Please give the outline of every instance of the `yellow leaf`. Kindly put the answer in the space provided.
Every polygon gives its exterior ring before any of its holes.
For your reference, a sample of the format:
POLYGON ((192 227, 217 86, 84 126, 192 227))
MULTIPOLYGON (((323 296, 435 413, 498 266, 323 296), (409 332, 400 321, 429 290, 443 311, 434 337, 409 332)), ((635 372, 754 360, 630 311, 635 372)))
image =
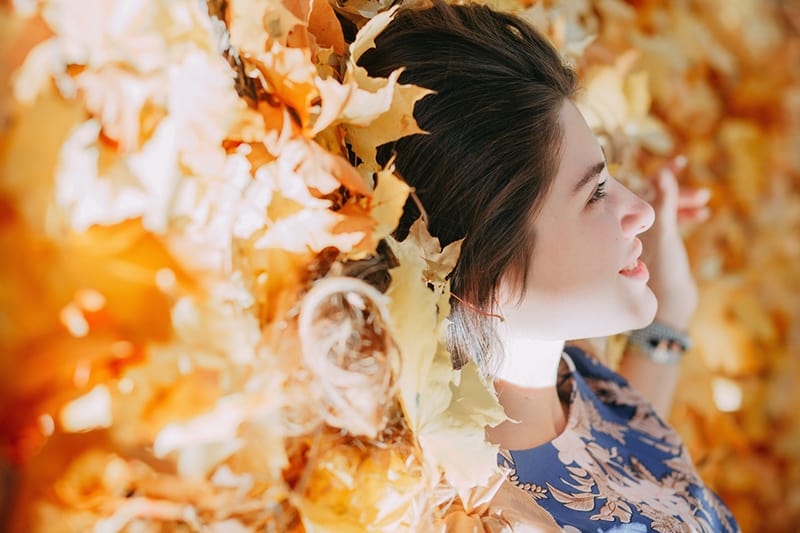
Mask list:
POLYGON ((631 114, 630 106, 623 90, 626 74, 636 53, 632 53, 624 57, 619 58, 615 66, 602 66, 591 69, 586 75, 585 90, 579 106, 589 126, 594 129, 602 129, 606 131, 612 131, 623 126, 631 114))
MULTIPOLYGON (((451 398, 447 408, 434 418, 424 423, 419 432, 419 439, 428 460, 433 462, 442 468, 449 483, 457 488, 462 489, 486 484, 491 476, 498 472, 497 461, 498 446, 486 442, 483 428, 487 425, 496 425, 507 418, 496 397, 492 386, 481 377, 476 365, 471 362, 453 373, 450 385, 451 398)), ((443 364, 451 364, 448 352, 437 354, 443 364)))
POLYGON ((311 135, 315 135, 331 125, 338 123, 343 123, 359 126, 366 126, 376 118, 390 109, 401 70, 397 70, 391 74, 389 78, 370 78, 364 69, 349 64, 343 84, 333 79, 315 79, 322 101, 319 115, 314 124, 311 135))
POLYGON ((330 3, 326 0, 311 0, 312 5, 308 21, 308 30, 315 38, 318 45, 327 48, 331 48, 336 54, 343 55, 345 50, 345 45, 344 38, 341 26, 330 3))
POLYGON ((268 40, 275 39, 283 42, 290 31, 296 26, 302 24, 302 21, 278 0, 263 1, 257 0, 231 0, 228 4, 229 31, 231 43, 241 52, 258 56, 267 49, 268 40))
POLYGON ((421 220, 417 220, 412 226, 409 231, 409 235, 414 241, 418 243, 422 250, 426 264, 425 270, 423 274, 425 280, 439 287, 443 287, 446 277, 453 269, 459 257, 463 239, 452 242, 443 249, 440 248, 438 240, 431 238, 426 227, 421 220))
POLYGON ((19 209, 31 226, 38 229, 44 227, 46 211, 53 203, 54 172, 59 159, 60 148, 75 127, 85 119, 85 111, 80 102, 64 100, 53 88, 44 92, 29 106, 23 106, 18 109, 10 130, 6 132, 0 140, 0 174, 2 174, 2 188, 16 200, 19 209))
POLYGON ((354 41, 350 46, 350 59, 355 65, 364 53, 375 46, 375 39, 386 27, 391 22, 400 6, 395 6, 390 9, 374 16, 359 31, 354 41))
POLYGON ((388 307, 392 322, 392 333, 398 344, 401 356, 401 369, 399 382, 400 398, 406 419, 412 430, 417 431, 428 405, 424 405, 422 396, 425 385, 432 368, 438 345, 440 323, 436 306, 439 296, 426 286, 423 276, 426 266, 422 249, 414 239, 407 239, 400 243, 389 237, 388 242, 400 265, 390 270, 392 281, 387 294, 389 301, 388 307))
POLYGON ((107 387, 103 385, 97 385, 88 393, 72 401, 63 407, 60 413, 60 422, 65 431, 72 432, 88 431, 94 429, 110 427, 112 422, 111 409, 111 397, 107 387))
POLYGON ((252 244, 256 249, 279 248, 294 253, 301 253, 309 251, 318 252, 327 247, 332 246, 346 252, 362 240, 364 233, 360 231, 340 233, 336 231, 336 226, 347 219, 333 211, 305 209, 298 213, 282 219, 269 226, 267 230, 252 244))
POLYGON ((409 84, 396 84, 391 107, 365 127, 347 126, 347 136, 352 145, 353 149, 367 167, 376 170, 380 168, 376 160, 376 147, 408 135, 425 133, 418 125, 413 115, 413 110, 416 102, 432 92, 428 89, 409 84))
POLYGON ((418 126, 413 116, 415 102, 432 92, 430 90, 407 84, 398 84, 397 80, 401 73, 399 69, 392 73, 388 79, 370 78, 365 69, 355 65, 364 52, 374 47, 374 40, 392 19, 397 11, 396 7, 373 17, 358 33, 350 49, 350 53, 343 88, 336 87, 332 81, 317 80, 324 100, 320 118, 313 131, 318 132, 337 121, 347 124, 347 137, 356 153, 370 170, 377 171, 381 169, 375 160, 376 147, 410 134, 424 133, 418 126))
POLYGON ((320 92, 322 103, 320 114, 314 125, 313 135, 334 124, 343 123, 355 126, 364 127, 391 108, 395 93, 398 79, 403 69, 395 70, 388 78, 371 78, 362 67, 357 66, 357 61, 366 50, 374 47, 374 39, 392 19, 397 9, 396 7, 373 18, 359 31, 354 42, 350 46, 350 53, 342 84, 331 78, 325 79, 317 78, 316 82, 320 92))
POLYGON ((292 499, 300 511, 305 531, 353 533, 367 531, 419 531, 420 519, 425 518, 426 510, 418 508, 416 504, 423 490, 429 489, 430 480, 427 479, 410 443, 401 439, 390 446, 379 446, 363 443, 356 445, 342 441, 331 435, 324 435, 318 443, 314 461, 309 463, 308 482, 305 493, 292 499))
POLYGON ((358 26, 360 26, 379 15, 382 12, 391 7, 395 3, 391 0, 349 0, 346 2, 337 2, 337 11, 345 16, 352 21, 358 26))
POLYGON ((315 83, 317 72, 311 60, 311 52, 306 48, 287 48, 274 41, 271 47, 265 52, 251 58, 252 63, 258 71, 247 72, 251 76, 262 75, 266 80, 270 91, 287 106, 293 110, 300 127, 305 128, 310 127, 310 119, 313 101, 320 95, 315 83))
POLYGON ((485 443, 484 426, 500 423, 505 417, 491 387, 483 381, 474 365, 468 365, 458 371, 453 370, 450 356, 442 340, 449 308, 449 282, 443 280, 447 273, 442 268, 454 265, 460 243, 451 245, 442 252, 437 240, 429 235, 421 220, 416 220, 406 240, 399 243, 389 238, 390 245, 401 265, 391 270, 392 283, 387 294, 390 298, 389 308, 393 323, 393 330, 401 352, 400 396, 406 418, 423 448, 425 461, 434 467, 442 469, 448 481, 459 489, 485 483, 496 470, 496 447, 485 443), (458 442, 463 454, 453 452, 454 442, 458 442), (430 264, 438 265, 431 275, 430 264), (428 281, 433 281, 433 289, 428 287, 428 281))
POLYGON ((371 206, 371 216, 377 224, 373 230, 373 239, 376 243, 385 238, 396 228, 402 215, 404 206, 410 191, 409 186, 395 174, 393 168, 389 167, 377 173, 377 182, 373 195, 371 206))
POLYGON ((87 110, 97 117, 103 128, 104 135, 118 143, 119 150, 125 153, 138 149, 140 145, 142 119, 147 103, 163 100, 163 87, 166 81, 159 77, 142 77, 116 65, 108 65, 96 70, 88 70, 79 74, 75 79, 85 101, 87 110))

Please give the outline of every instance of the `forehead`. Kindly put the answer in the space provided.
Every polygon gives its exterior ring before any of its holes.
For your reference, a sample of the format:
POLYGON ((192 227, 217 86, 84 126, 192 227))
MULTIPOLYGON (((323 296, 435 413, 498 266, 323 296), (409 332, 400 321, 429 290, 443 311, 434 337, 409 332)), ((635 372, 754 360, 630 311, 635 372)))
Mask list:
POLYGON ((552 186, 554 190, 571 195, 573 189, 590 167, 605 159, 598 141, 578 109, 571 101, 565 101, 560 112, 563 139, 561 153, 561 160, 552 186))

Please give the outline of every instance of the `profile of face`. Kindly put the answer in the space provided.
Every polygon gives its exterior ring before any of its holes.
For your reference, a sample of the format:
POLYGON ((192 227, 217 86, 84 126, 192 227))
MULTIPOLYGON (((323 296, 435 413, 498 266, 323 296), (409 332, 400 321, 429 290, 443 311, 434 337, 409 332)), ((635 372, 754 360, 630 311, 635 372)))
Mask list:
POLYGON ((655 215, 653 208, 612 177, 608 171, 600 145, 575 105, 567 100, 559 112, 564 136, 559 167, 539 212, 532 222, 536 237, 523 299, 517 304, 518 292, 501 282, 498 293, 500 310, 510 328, 523 327, 532 337, 544 340, 564 340, 603 336, 643 327, 652 321, 657 308, 656 298, 647 285, 647 267, 637 260, 642 251, 642 242, 636 237, 653 225, 655 215))

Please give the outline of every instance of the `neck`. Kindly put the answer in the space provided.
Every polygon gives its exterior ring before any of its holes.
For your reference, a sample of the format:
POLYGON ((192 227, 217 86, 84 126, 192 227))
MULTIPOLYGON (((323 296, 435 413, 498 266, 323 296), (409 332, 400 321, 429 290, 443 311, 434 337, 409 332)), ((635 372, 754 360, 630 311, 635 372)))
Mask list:
POLYGON ((487 428, 487 439, 507 449, 520 449, 531 448, 550 441, 563 431, 566 424, 566 414, 558 396, 556 386, 559 365, 564 347, 564 340, 540 340, 529 334, 530 328, 515 328, 510 320, 499 326, 498 333, 505 352, 503 363, 495 378, 495 388, 500 402, 511 421, 506 421, 493 428, 487 428))
POLYGON ((556 384, 558 369, 565 342, 561 340, 541 340, 525 336, 500 334, 501 340, 505 354, 503 364, 494 378, 503 382, 530 389, 554 388, 556 384))

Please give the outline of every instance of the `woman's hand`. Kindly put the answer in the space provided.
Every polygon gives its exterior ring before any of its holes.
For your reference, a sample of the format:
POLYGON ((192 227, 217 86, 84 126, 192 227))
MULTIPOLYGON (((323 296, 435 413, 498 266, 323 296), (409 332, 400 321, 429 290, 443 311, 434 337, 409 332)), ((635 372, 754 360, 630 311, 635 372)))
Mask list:
POLYGON ((655 320, 680 330, 687 328, 698 303, 698 290, 692 275, 686 251, 679 229, 679 224, 704 221, 710 213, 706 205, 710 197, 709 189, 690 189, 679 186, 675 175, 685 167, 686 159, 680 156, 673 160, 651 179, 651 193, 647 199, 653 205, 656 215, 654 225, 640 237, 644 246, 642 258, 650 273, 649 285, 658 300, 658 309, 655 320))

